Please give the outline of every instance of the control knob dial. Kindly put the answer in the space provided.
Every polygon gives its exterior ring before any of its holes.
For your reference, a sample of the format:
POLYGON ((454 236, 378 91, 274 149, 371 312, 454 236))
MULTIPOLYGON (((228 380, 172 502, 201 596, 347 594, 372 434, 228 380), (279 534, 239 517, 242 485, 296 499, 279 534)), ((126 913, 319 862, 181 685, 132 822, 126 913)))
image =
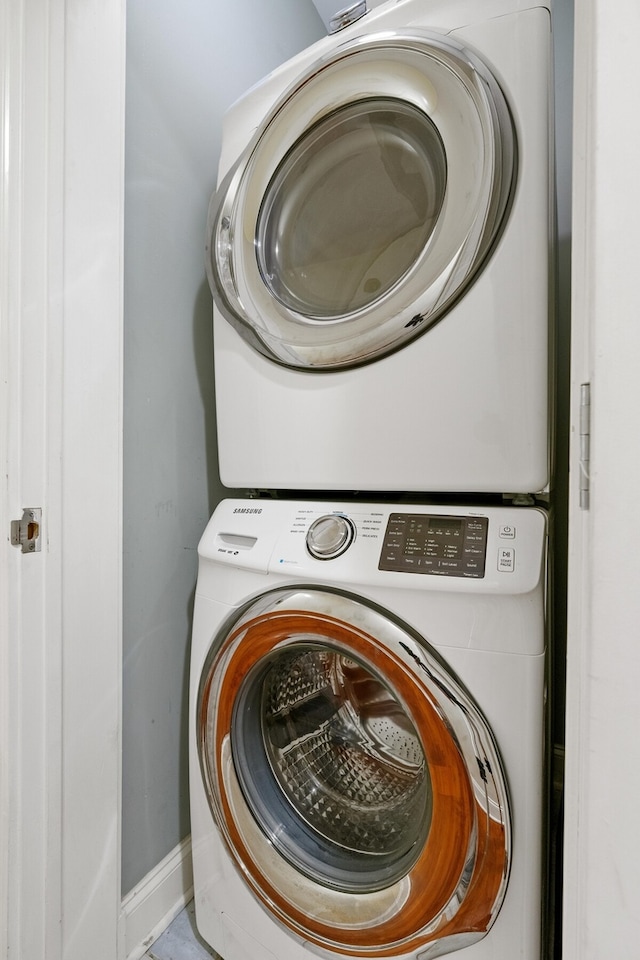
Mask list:
POLYGON ((307 532, 306 543, 308 551, 314 558, 324 560, 334 559, 346 551, 355 538, 355 526, 349 518, 343 515, 336 514, 322 515, 312 523, 307 532))

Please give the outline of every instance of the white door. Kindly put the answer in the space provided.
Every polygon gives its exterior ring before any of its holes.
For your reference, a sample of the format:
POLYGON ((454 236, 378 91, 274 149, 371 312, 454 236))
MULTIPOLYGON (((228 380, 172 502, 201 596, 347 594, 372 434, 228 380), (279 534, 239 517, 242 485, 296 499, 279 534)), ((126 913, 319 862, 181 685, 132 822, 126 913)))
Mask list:
POLYGON ((113 960, 118 955, 119 883, 120 491, 122 168, 124 125, 124 1, 111 0, 98 6, 52 0, 35 5, 17 0, 0 6, 0 104, 3 142, 0 157, 0 400, 0 456, 2 460, 2 540, 0 564, 0 955, 38 960, 113 960), (25 553, 9 542, 10 520, 20 518, 24 507, 42 508, 39 548, 25 553))
POLYGON ((209 217, 209 279, 221 313, 253 347, 270 359, 295 369, 330 370, 362 364, 392 352, 429 328, 451 308, 481 270, 505 221, 516 183, 516 136, 503 90, 484 62, 453 38, 409 29, 354 39, 310 65, 276 103, 214 196, 209 217))
POLYGON ((577 0, 576 9, 574 164, 572 386, 572 437, 570 493, 569 594, 566 817, 563 956, 568 960, 586 960, 637 955, 640 841, 634 797, 640 792, 638 756, 640 645, 638 641, 640 553, 636 548, 638 508, 635 478, 640 470, 640 431, 638 427, 640 340, 638 296, 640 123, 635 94, 635 52, 640 31, 640 7, 631 0, 616 5, 615 16, 606 0, 577 0), (591 384, 591 437, 589 463, 580 465, 580 456, 587 451, 581 436, 588 418, 579 411, 582 384, 591 384), (584 473, 590 474, 590 503, 579 504, 579 486, 584 473))
POLYGON ((211 813, 243 878, 265 907, 296 934, 328 954, 358 953, 363 957, 381 957, 396 953, 420 955, 426 944, 445 952, 480 940, 493 924, 505 896, 511 858, 511 822, 506 782, 496 742, 480 709, 429 643, 394 615, 339 589, 311 585, 276 589, 254 598, 226 620, 211 646, 203 668, 196 712, 200 766, 211 813))

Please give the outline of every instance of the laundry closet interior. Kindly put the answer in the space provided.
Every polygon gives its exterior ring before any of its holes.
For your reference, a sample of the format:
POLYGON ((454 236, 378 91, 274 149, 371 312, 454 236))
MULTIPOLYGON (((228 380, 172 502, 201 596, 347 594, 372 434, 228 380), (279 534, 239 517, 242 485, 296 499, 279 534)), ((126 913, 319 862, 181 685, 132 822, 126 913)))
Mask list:
MULTIPOLYGON (((550 896, 544 936, 554 938, 553 884, 560 878, 556 855, 543 856, 542 880, 531 880, 522 863, 521 822, 538 814, 517 809, 521 799, 540 790, 541 847, 555 851, 563 750, 567 514, 572 0, 553 0, 550 13, 519 1, 369 3, 369 13, 327 38, 332 5, 303 0, 221 3, 128 0, 125 141, 122 894, 126 904, 170 856, 196 861, 196 898, 206 867, 191 848, 190 763, 196 714, 223 741, 215 704, 229 699, 227 673, 203 639, 197 678, 189 678, 199 543, 215 508, 219 510, 201 548, 214 565, 200 573, 211 602, 229 606, 205 628, 259 640, 257 619, 303 612, 324 627, 302 626, 280 671, 328 668, 317 637, 338 617, 342 632, 327 645, 346 677, 352 668, 393 697, 404 777, 430 734, 415 705, 421 675, 430 674, 429 704, 447 689, 443 726, 482 744, 495 778, 484 815, 469 798, 477 787, 477 768, 460 800, 479 818, 465 849, 471 882, 432 894, 443 902, 432 918, 410 919, 385 894, 407 872, 424 885, 420 828, 393 857, 377 847, 357 850, 357 867, 330 851, 343 842, 339 833, 322 834, 320 853, 309 853, 304 834, 276 849, 290 871, 299 868, 314 903, 320 860, 329 862, 327 911, 339 897, 376 901, 362 937, 355 917, 333 941, 320 915, 305 926, 308 901, 284 890, 241 851, 261 844, 270 827, 247 834, 221 821, 216 828, 241 866, 223 868, 251 878, 237 895, 259 930, 265 904, 279 904, 261 942, 269 957, 357 956, 379 911, 393 918, 362 956, 419 956, 446 926, 444 953, 486 959, 506 916, 513 931, 523 903, 550 896), (488 638, 496 623, 516 635, 530 616, 528 659, 547 653, 535 678, 508 673, 539 728, 506 747, 512 756, 548 744, 538 780, 517 782, 499 742, 513 703, 492 710, 491 668, 428 632, 453 621, 498 662, 509 650, 488 638), (382 142, 389 164, 408 168, 405 197, 375 211, 354 238, 339 237, 334 225, 359 189, 378 195, 387 169, 366 175, 382 142), (503 833, 494 875, 481 866, 487 852, 471 838, 484 824, 503 833), (473 920, 457 929, 450 904, 481 885, 492 905, 464 907, 473 920), (463 121, 423 120, 439 83, 463 121), (423 615, 429 654, 420 654, 421 597, 432 591, 438 614, 423 615), (357 261, 378 227, 390 252, 357 261), (313 237, 313 219, 335 202, 325 237, 313 237), (383 637, 373 658, 360 643, 363 626, 383 637), (276 74, 224 119, 229 106, 272 70, 276 74), (433 277, 419 251, 444 249, 433 277), (509 17, 520 23, 520 52, 510 49, 509 17), (406 202, 408 221, 392 235, 387 226, 406 202), (451 203, 451 184, 480 208, 451 203), (342 167, 332 176, 331 146, 340 143, 342 167), (326 251, 344 240, 337 259, 354 269, 338 268, 326 251), (365 98, 347 93, 382 77, 365 98), (519 283, 516 267, 526 250, 530 263, 519 283), (343 334, 345 315, 353 313, 355 333, 343 334), (257 223, 256 234, 246 245, 246 222, 257 223), (215 338, 210 285, 216 290, 215 338), (551 710, 542 718, 546 682, 551 710), (521 905, 510 906, 510 881, 521 905), (308 327, 290 321, 308 312, 308 327), (490 674, 474 691, 474 675, 490 674), (307 263, 295 259, 306 242, 307 263)), ((246 800, 248 816, 288 822, 292 796, 271 814, 260 807, 261 777, 281 783, 276 748, 281 729, 250 764, 234 755, 240 784, 223 779, 224 751, 191 758, 191 777, 211 778, 196 803, 199 823, 246 800)), ((243 668, 249 678, 227 720, 248 755, 261 733, 236 717, 259 713, 267 693, 276 699, 278 653, 267 654, 274 677, 249 658, 243 668)), ((215 946, 225 960, 243 960, 252 950, 234 918, 215 946)), ((441 805, 434 772, 429 786, 414 781, 438 828, 441 805)), ((542 917, 535 912, 522 960, 535 960, 542 917)), ((204 932, 220 927, 206 892, 199 907, 204 932)), ((229 657, 243 657, 240 639, 231 641, 229 657)), ((460 747, 467 772, 479 761, 460 747)), ((297 837, 296 814, 283 833, 297 837)))

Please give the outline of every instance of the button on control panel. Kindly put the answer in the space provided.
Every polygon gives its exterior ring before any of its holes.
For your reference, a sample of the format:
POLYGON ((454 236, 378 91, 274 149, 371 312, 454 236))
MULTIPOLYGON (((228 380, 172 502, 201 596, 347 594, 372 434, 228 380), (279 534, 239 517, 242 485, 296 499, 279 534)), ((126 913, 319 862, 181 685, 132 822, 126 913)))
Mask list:
POLYGON ((426 514, 392 513, 389 518, 378 567, 383 570, 454 577, 483 578, 485 574, 488 522, 487 517, 459 516, 441 516, 426 514))
POLYGON ((515 571, 515 548, 511 547, 500 547, 498 553, 498 562, 497 567, 499 572, 510 573, 515 571))

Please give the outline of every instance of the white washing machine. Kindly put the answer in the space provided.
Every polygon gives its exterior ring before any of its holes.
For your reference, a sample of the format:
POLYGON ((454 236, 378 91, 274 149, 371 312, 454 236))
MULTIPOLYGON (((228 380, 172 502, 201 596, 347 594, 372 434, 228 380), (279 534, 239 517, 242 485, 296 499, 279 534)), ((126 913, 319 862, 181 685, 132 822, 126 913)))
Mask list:
POLYGON ((550 74, 550 17, 547 5, 518 0, 390 0, 292 59, 247 93, 228 113, 224 125, 219 187, 211 201, 207 231, 207 267, 215 302, 214 334, 218 437, 222 483, 235 488, 363 491, 540 492, 549 484, 550 74))
POLYGON ((544 707, 546 516, 535 508, 228 500, 219 505, 201 541, 191 665, 190 785, 196 918, 200 933, 227 960, 288 960, 382 958, 424 960, 459 950, 460 960, 540 960, 544 707))

